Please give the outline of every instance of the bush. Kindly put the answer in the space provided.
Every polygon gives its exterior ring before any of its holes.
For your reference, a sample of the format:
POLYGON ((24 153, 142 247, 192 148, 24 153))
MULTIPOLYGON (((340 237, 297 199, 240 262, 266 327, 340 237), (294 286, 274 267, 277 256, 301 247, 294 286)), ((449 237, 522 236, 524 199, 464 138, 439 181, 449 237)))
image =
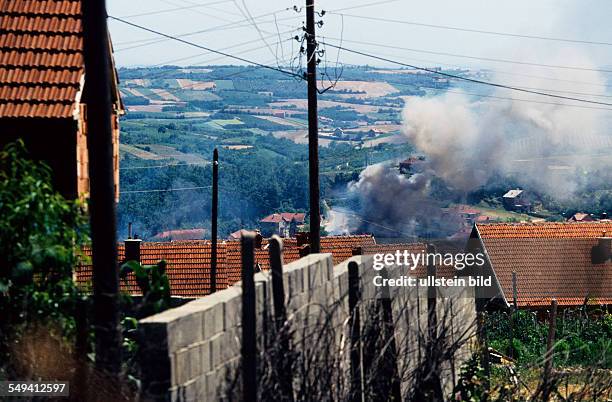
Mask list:
POLYGON ((73 337, 75 328, 74 314, 78 301, 82 298, 72 279, 72 267, 76 265, 80 248, 88 240, 85 217, 79 203, 66 200, 51 187, 51 171, 43 164, 27 160, 23 142, 8 145, 0 154, 0 318, 0 377, 10 377, 33 368, 14 356, 20 348, 20 337, 28 329, 46 327, 54 340, 69 339, 73 337))

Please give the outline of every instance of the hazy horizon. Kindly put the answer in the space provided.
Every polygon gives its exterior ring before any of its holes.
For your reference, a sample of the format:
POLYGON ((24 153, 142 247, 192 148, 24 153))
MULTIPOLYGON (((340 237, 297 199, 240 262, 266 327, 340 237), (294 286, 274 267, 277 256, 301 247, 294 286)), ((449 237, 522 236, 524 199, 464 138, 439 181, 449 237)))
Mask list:
MULTIPOLYGON (((612 65, 609 45, 555 41, 494 35, 363 19, 354 16, 361 16, 506 33, 599 42, 612 42, 612 25, 605 21, 612 13, 612 2, 600 0, 586 2, 575 0, 560 1, 547 0, 536 3, 520 0, 510 3, 496 3, 479 0, 469 0, 460 3, 446 0, 432 4, 403 1, 367 1, 328 0, 316 2, 318 10, 326 10, 323 27, 318 29, 317 35, 330 43, 338 43, 341 37, 345 47, 408 63, 429 66, 485 68, 509 71, 515 64, 472 59, 468 57, 488 58, 599 69, 612 65), (454 55, 431 54, 425 52, 445 53, 454 55), (376 46, 362 42, 368 42, 389 47, 376 46), (410 48, 411 51, 388 47, 410 48), (579 55, 576 58, 562 55, 579 55)), ((298 42, 288 39, 300 33, 299 28, 304 18, 304 11, 297 13, 291 8, 298 3, 243 0, 166 0, 121 2, 108 0, 109 14, 163 33, 179 35, 196 31, 209 31, 183 37, 189 41, 217 50, 222 50, 263 64, 286 65, 297 52, 298 42), (253 16, 257 24, 245 21, 253 16)), ((116 63, 120 67, 135 67, 165 65, 208 65, 229 64, 242 65, 246 63, 164 38, 111 19, 109 25, 114 46, 116 63), (156 43, 148 44, 154 38, 156 43)), ((391 67, 395 65, 351 53, 328 48, 328 62, 391 67)), ((528 66, 529 71, 544 75, 557 68, 528 66)))

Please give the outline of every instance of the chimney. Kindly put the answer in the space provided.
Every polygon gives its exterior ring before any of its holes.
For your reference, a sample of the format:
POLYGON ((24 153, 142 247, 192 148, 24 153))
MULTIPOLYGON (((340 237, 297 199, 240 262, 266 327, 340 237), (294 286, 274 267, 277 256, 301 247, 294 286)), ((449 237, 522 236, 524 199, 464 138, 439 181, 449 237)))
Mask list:
POLYGON ((309 237, 310 237, 308 232, 297 232, 296 235, 297 246, 299 247, 309 244, 309 237))
POLYGON ((139 263, 141 262, 141 255, 140 248, 142 240, 136 238, 137 236, 136 234, 132 239, 132 225, 131 221, 128 225, 128 239, 124 240, 125 246, 125 261, 135 261, 139 263))
POLYGON ((309 244, 307 244, 299 247, 299 253, 300 257, 304 257, 310 254, 311 249, 309 244))
POLYGON ((261 249, 263 244, 263 237, 259 231, 257 231, 255 237, 255 248, 257 249, 261 249))
POLYGON ((598 245, 593 247, 591 252, 593 264, 603 264, 612 259, 612 237, 607 236, 606 230, 604 231, 601 237, 598 238, 598 245))

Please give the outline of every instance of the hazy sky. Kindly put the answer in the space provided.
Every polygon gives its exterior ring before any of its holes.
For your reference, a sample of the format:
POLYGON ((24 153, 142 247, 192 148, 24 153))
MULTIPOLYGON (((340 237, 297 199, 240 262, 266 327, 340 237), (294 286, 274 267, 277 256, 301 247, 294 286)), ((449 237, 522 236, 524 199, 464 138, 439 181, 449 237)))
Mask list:
MULTIPOLYGON (((403 20, 427 24, 446 25, 473 29, 604 42, 612 42, 612 0, 462 0, 414 1, 402 0, 387 2, 372 0, 323 0, 317 2, 317 9, 333 11, 323 17, 324 25, 318 32, 332 43, 342 36, 346 47, 390 57, 405 62, 429 66, 442 64, 469 66, 487 66, 505 71, 515 69, 513 64, 480 61, 464 58, 385 48, 350 41, 366 42, 437 52, 540 63, 598 67, 612 64, 612 46, 567 43, 530 39, 523 39, 359 19, 348 15, 343 17, 338 13, 403 20)), ((185 37, 189 41, 268 64, 295 55, 297 43, 287 39, 299 33, 298 29, 305 18, 303 9, 299 14, 290 9, 298 3, 288 1, 254 0, 107 0, 109 14, 157 30, 174 35, 204 30, 209 31, 185 37), (178 7, 184 9, 150 15, 137 15, 178 7), (248 12, 254 17, 260 32, 245 18, 248 12), (276 45, 283 40, 282 48, 276 45), (261 14, 271 14, 258 19, 261 14)), ((184 65, 217 64, 245 64, 183 44, 168 40, 142 47, 144 39, 159 39, 156 35, 110 20, 110 28, 115 48, 115 55, 118 66, 151 65, 166 63, 184 65)), ((383 64, 374 60, 344 52, 339 55, 340 62, 355 64, 383 64)), ((539 74, 547 74, 548 68, 528 67, 539 74)), ((336 60, 336 50, 328 49, 330 62, 336 60)))

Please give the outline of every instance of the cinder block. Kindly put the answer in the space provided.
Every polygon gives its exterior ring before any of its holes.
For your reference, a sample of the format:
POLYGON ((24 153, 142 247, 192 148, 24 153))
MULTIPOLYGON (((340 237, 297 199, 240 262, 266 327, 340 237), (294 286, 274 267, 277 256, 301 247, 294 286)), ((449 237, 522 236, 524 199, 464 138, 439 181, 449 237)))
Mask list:
POLYGON ((169 352, 173 352, 196 343, 202 340, 202 312, 194 310, 190 313, 180 317, 172 321, 168 324, 168 344, 169 352))
POLYGON ((237 326, 241 323, 242 300, 241 295, 228 300, 224 304, 224 329, 227 330, 233 328, 237 326))
POLYGON ((227 331, 223 334, 224 336, 221 353, 222 355, 222 361, 224 364, 229 361, 240 357, 241 351, 241 328, 236 327, 227 331))
POLYGON ((199 401, 198 396, 197 398, 198 392, 197 381, 194 379, 189 381, 182 387, 184 391, 183 397, 185 402, 197 402, 199 401))
POLYGON ((212 370, 211 355, 211 341, 203 341, 199 346, 200 351, 201 371, 202 374, 206 374, 212 370))
POLYGON ((217 378, 215 372, 211 372, 205 376, 206 390, 205 401, 212 401, 217 400, 218 391, 219 385, 217 382, 217 378))
POLYGON ((196 344, 188 349, 189 356, 190 360, 190 379, 194 379, 204 373, 202 366, 201 355, 201 349, 200 344, 196 344))
POLYGON ((210 306, 203 311, 202 328, 203 335, 203 339, 209 339, 216 334, 221 333, 224 329, 224 309, 225 303, 219 302, 210 306))
POLYGON ((211 358, 212 370, 216 370, 222 362, 223 358, 222 351, 223 351, 224 333, 221 333, 214 336, 210 339, 211 348, 210 349, 211 358))
POLYGON ((191 362, 190 354, 189 349, 185 348, 180 350, 175 353, 175 365, 174 365, 176 372, 176 384, 179 385, 183 384, 190 380, 191 362))

